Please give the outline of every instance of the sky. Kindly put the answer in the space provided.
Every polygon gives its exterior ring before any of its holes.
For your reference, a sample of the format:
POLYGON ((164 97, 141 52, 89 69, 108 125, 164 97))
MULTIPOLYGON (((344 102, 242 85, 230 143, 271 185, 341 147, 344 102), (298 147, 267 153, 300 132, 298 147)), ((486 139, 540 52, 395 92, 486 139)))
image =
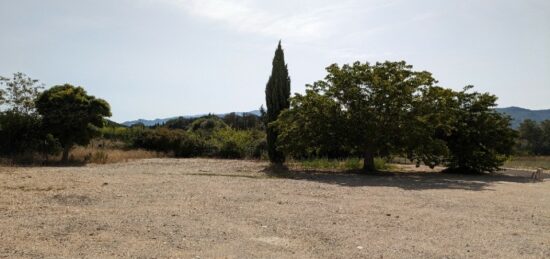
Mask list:
POLYGON ((292 82, 292 92, 304 93, 305 85, 323 79, 326 74, 325 68, 333 63, 344 64, 356 61, 368 62, 405 60, 417 70, 431 71, 441 86, 459 90, 471 83, 477 91, 493 93, 499 97, 498 107, 517 106, 533 109, 550 109, 550 0, 385 0, 255 0, 0 0, 0 75, 9 76, 16 72, 23 72, 49 86, 67 83, 84 87, 89 93, 110 102, 114 121, 120 122, 142 118, 150 119, 186 115, 257 110, 265 101, 264 90, 271 71, 271 63, 278 40, 282 42, 292 82))

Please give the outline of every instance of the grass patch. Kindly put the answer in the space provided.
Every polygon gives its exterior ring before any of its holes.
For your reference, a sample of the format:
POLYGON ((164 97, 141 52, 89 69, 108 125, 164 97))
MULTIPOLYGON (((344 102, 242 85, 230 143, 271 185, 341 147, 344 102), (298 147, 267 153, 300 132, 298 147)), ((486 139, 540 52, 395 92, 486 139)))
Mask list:
MULTIPOLYGON (((309 170, 326 170, 330 169, 335 170, 359 170, 363 168, 363 159, 358 158, 336 159, 320 158, 315 159, 299 160, 290 162, 291 166, 300 167, 298 168, 309 170)), ((375 166, 377 170, 385 170, 390 168, 386 161, 381 158, 375 158, 375 166)))
POLYGON ((504 163, 504 167, 509 168, 518 168, 533 169, 542 168, 546 170, 550 170, 550 156, 516 156, 518 157, 513 157, 504 163))

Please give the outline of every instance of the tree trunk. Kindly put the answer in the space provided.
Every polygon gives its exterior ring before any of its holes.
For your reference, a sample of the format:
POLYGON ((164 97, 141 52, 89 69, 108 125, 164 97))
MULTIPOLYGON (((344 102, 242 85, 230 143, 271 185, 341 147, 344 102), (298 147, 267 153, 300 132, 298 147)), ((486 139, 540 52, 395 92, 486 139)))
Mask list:
POLYGON ((69 157, 69 152, 71 148, 70 146, 65 146, 67 147, 64 147, 62 155, 62 160, 60 161, 64 162, 67 162, 69 157))
POLYGON ((372 152, 367 150, 364 154, 364 160, 363 171, 366 172, 372 172, 376 171, 376 169, 374 163, 374 156, 372 152))

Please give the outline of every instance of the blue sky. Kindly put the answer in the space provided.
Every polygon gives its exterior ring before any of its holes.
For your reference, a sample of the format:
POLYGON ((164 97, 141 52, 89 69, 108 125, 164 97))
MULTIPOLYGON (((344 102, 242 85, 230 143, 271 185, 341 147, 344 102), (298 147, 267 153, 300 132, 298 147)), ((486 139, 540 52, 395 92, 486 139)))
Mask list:
POLYGON ((282 39, 291 78, 293 92, 303 92, 305 84, 324 78, 324 68, 333 63, 349 63, 357 60, 364 61, 405 60, 417 69, 431 71, 443 86, 458 89, 473 83, 478 91, 491 92, 499 96, 499 106, 519 106, 535 109, 550 109, 550 0, 501 1, 491 0, 417 0, 340 0, 280 0, 276 1, 224 0, 1 0, 0 5, 0 75, 7 76, 20 71, 40 80, 48 86, 65 83, 83 86, 90 93, 111 103, 114 121, 122 121, 140 118, 160 118, 180 115, 254 110, 264 103, 264 90, 271 68, 271 62, 278 40, 282 39))

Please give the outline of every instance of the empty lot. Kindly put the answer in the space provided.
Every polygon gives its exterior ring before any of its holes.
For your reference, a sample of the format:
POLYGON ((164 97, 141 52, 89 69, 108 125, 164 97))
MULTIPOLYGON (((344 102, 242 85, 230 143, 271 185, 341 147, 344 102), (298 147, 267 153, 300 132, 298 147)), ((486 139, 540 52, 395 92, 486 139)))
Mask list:
POLYGON ((550 258, 550 182, 530 183, 524 174, 513 172, 495 176, 464 176, 414 172, 389 174, 363 175, 332 172, 308 172, 296 170, 281 175, 265 170, 267 163, 246 161, 195 159, 152 159, 109 165, 90 165, 82 167, 0 168, 0 257, 64 257, 213 258, 365 258, 440 257, 463 258, 550 258))

